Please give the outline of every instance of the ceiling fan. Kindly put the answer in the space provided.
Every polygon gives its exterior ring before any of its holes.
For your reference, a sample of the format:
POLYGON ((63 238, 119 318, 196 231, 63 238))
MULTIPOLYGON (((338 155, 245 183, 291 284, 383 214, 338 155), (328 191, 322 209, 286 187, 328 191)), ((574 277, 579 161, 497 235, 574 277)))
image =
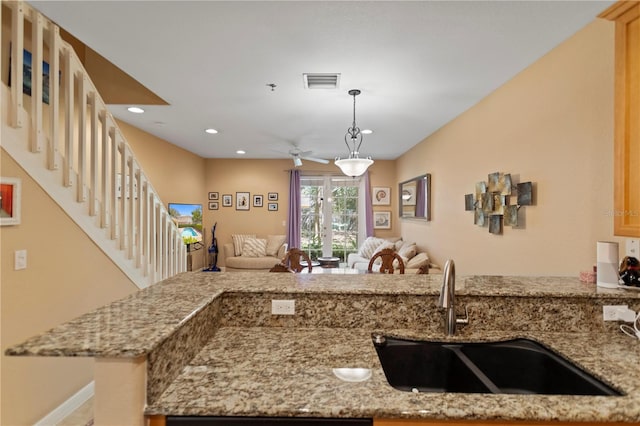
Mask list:
POLYGON ((328 160, 314 157, 312 155, 314 151, 303 151, 298 148, 294 148, 290 150, 289 149, 288 154, 292 159, 295 167, 298 167, 302 165, 302 159, 306 160, 324 164, 328 164, 329 162, 328 160))

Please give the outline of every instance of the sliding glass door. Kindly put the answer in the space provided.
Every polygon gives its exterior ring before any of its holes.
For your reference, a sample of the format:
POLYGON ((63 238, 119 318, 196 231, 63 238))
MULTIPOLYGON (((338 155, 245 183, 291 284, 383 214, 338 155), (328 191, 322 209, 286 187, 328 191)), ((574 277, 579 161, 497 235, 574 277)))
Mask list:
POLYGON ((358 229, 359 225, 358 206, 359 180, 344 176, 301 176, 301 200, 302 208, 301 241, 302 249, 308 253, 313 260, 319 257, 336 257, 340 259, 340 263, 346 263, 346 259, 349 253, 357 252, 358 242, 358 229))

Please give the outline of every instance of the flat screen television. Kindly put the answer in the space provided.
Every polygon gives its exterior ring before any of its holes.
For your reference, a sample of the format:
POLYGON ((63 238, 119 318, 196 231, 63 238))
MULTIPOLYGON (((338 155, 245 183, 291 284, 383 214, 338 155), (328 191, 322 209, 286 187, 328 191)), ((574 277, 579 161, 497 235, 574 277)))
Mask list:
POLYGON ((181 231, 181 235, 185 244, 202 243, 203 241, 202 226, 202 204, 173 203, 168 203, 168 209, 169 213, 172 218, 181 231))

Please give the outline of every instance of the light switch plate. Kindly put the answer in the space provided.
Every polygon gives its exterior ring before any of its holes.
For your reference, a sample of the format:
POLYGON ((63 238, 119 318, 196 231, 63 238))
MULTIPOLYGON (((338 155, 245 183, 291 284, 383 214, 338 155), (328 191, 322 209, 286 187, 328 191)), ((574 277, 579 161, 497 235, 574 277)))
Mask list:
POLYGON ((625 255, 637 258, 640 258, 640 239, 628 238, 626 240, 626 250, 625 255))
POLYGON ((27 265, 27 250, 16 250, 14 256, 14 270, 21 270, 26 269, 27 265))

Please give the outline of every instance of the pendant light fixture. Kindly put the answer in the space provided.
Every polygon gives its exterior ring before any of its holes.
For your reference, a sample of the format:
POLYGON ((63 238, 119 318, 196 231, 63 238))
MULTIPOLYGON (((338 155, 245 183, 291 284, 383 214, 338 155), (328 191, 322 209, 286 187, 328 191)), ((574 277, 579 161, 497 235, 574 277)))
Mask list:
POLYGON ((361 176, 374 161, 370 157, 364 158, 359 158, 359 151, 363 138, 362 133, 356 125, 355 109, 356 97, 362 92, 357 89, 353 89, 348 92, 349 95, 353 96, 353 121, 352 126, 347 131, 344 138, 349 151, 349 157, 345 159, 336 158, 334 164, 338 166, 345 175, 353 177, 361 176))

